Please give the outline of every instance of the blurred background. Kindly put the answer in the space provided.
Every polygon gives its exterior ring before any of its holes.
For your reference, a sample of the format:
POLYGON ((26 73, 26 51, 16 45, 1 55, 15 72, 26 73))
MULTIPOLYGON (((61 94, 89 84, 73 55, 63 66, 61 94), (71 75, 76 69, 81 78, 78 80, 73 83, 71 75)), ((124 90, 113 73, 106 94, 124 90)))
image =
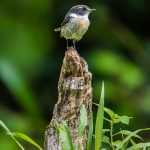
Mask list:
MULTIPOLYGON (((84 35, 83 39, 76 44, 77 49, 81 56, 85 58, 89 65, 89 69, 93 75, 93 102, 99 101, 102 80, 105 80, 105 106, 113 110, 120 115, 125 115, 134 117, 131 121, 129 126, 120 126, 119 128, 131 130, 135 130, 141 128, 150 127, 150 22, 149 18, 150 14, 150 0, 107 0, 94 1, 88 0, 84 1, 74 0, 65 0, 61 1, 55 0, 12 0, 1 0, 0 3, 0 119, 8 126, 10 130, 25 133, 31 137, 42 146, 43 146, 45 128, 51 119, 54 105, 57 101, 57 84, 62 63, 66 48, 66 40, 60 39, 59 34, 54 32, 54 28, 59 27, 65 15, 72 6, 78 4, 85 4, 97 10, 90 15, 91 24, 88 32, 84 35)), ((20 149, 9 136, 5 134, 5 132, 0 126, 0 149, 15 150, 20 149)), ((150 140, 150 132, 143 132, 143 136, 146 142, 150 140)), ((35 149, 29 145, 24 145, 30 149, 35 149)), ((95 112, 97 108, 93 106, 95 112)))

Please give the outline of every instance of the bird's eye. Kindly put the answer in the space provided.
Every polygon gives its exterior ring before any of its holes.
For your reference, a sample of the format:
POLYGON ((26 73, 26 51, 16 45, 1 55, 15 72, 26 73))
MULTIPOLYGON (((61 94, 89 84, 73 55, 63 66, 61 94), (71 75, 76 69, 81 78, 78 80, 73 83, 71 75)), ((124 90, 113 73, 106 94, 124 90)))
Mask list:
POLYGON ((82 8, 82 11, 86 11, 86 8, 82 8))

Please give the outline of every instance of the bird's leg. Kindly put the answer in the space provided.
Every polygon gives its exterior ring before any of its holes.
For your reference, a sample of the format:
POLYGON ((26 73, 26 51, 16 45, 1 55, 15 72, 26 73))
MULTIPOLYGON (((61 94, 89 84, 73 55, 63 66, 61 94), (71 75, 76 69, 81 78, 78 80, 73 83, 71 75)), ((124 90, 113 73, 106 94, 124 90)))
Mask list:
POLYGON ((67 46, 67 51, 69 49, 68 42, 67 38, 66 40, 67 46))
POLYGON ((73 45, 75 50, 76 50, 75 41, 73 39, 73 45))

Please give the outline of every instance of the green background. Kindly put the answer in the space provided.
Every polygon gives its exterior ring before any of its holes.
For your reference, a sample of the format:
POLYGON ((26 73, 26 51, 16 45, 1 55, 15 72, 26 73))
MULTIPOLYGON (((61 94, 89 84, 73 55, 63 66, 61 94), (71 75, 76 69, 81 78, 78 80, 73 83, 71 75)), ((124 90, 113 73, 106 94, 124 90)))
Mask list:
MULTIPOLYGON (((30 136, 43 147, 45 125, 48 125, 52 115, 54 105, 57 101, 57 84, 59 77, 60 70, 66 49, 66 43, 65 39, 60 39, 59 34, 54 32, 54 28, 59 27, 67 11, 73 6, 79 4, 85 4, 97 10, 90 15, 91 25, 81 41, 76 44, 77 50, 81 56, 85 58, 89 65, 89 69, 93 75, 93 102, 99 101, 102 80, 105 80, 105 105, 120 115, 126 115, 134 117, 131 121, 129 126, 121 126, 117 128, 135 130, 141 128, 149 127, 150 123, 150 23, 149 19, 150 13, 150 0, 107 0, 93 1, 89 0, 85 1, 61 0, 25 0, 1 0, 0 3, 0 119, 8 126, 10 130, 24 133, 30 136)), ((12 139, 0 128, 0 149, 15 150, 19 149, 12 139)), ((146 142, 150 140, 150 136, 149 132, 144 132, 143 136, 146 142)), ((23 143, 27 149, 35 149, 31 146, 23 143)), ((97 111, 94 105, 92 110, 97 111)))

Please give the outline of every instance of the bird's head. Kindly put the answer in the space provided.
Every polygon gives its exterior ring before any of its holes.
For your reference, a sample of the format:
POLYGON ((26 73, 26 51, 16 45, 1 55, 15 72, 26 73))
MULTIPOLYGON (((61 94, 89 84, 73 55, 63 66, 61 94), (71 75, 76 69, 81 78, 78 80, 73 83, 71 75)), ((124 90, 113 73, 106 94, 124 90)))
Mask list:
POLYGON ((83 17, 88 17, 89 14, 94 10, 96 9, 92 9, 85 5, 75 5, 77 6, 73 6, 69 11, 69 15, 70 14, 83 17))

